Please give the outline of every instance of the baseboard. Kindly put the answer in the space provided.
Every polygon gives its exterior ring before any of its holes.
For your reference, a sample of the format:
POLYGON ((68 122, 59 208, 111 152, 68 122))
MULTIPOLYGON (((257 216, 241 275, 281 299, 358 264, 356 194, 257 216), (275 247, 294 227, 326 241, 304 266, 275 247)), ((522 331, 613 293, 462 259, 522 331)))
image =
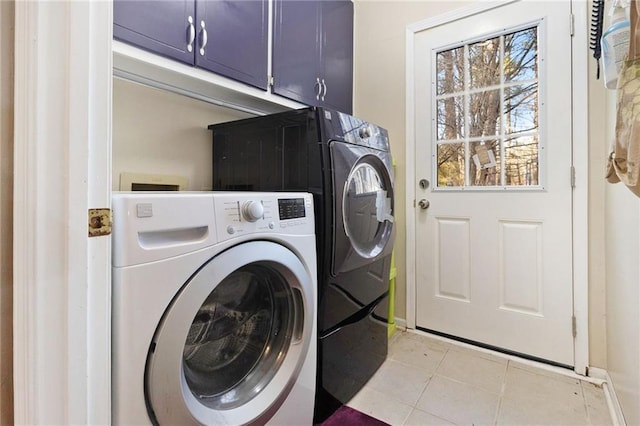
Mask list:
POLYGON ((612 380, 608 372, 604 371, 606 379, 603 384, 603 388, 607 404, 613 425, 618 426, 626 426, 626 424, 621 406, 620 407, 619 401, 616 395, 612 380))
POLYGON ((406 319, 398 318, 396 316, 395 320, 395 324, 397 329, 404 331, 407 329, 406 319))
POLYGON ((597 379, 605 381, 609 380, 608 379, 608 374, 606 370, 604 369, 599 368, 595 367, 589 367, 588 370, 588 376, 597 379))

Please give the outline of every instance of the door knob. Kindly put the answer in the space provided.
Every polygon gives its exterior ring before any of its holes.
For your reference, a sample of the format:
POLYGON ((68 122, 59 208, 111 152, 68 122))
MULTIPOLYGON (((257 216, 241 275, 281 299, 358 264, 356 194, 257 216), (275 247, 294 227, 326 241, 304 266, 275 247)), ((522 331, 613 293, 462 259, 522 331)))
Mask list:
POLYGON ((428 208, 430 206, 430 202, 429 201, 425 199, 421 199, 418 203, 419 207, 424 210, 428 208))

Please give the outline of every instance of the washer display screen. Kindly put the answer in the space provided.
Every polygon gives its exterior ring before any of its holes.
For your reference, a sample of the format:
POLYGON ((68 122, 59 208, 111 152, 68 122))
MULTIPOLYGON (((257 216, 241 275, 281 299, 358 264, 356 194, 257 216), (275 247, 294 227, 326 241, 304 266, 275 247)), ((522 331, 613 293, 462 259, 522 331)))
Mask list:
POLYGON ((305 203, 303 198, 296 198, 294 199, 278 199, 279 217, 280 220, 292 219, 306 217, 305 207, 305 203))

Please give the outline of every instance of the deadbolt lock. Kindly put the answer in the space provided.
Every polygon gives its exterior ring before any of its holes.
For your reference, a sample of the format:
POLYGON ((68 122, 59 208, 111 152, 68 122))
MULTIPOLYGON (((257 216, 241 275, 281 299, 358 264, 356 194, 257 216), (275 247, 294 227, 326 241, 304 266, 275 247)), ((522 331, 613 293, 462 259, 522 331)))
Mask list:
POLYGON ((420 179, 419 184, 420 188, 423 189, 427 189, 429 187, 430 183, 427 179, 420 179))

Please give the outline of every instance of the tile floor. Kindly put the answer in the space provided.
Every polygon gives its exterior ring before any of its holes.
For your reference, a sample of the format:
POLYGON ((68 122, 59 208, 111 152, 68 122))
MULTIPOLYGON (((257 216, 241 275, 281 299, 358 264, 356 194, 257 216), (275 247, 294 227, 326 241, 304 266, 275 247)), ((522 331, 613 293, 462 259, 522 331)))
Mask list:
POLYGON ((392 425, 529 425, 612 425, 602 386, 572 376, 571 372, 562 373, 562 369, 545 366, 541 368, 529 361, 518 362, 516 357, 505 356, 421 334, 397 331, 390 339, 388 358, 378 371, 348 405, 392 425))

